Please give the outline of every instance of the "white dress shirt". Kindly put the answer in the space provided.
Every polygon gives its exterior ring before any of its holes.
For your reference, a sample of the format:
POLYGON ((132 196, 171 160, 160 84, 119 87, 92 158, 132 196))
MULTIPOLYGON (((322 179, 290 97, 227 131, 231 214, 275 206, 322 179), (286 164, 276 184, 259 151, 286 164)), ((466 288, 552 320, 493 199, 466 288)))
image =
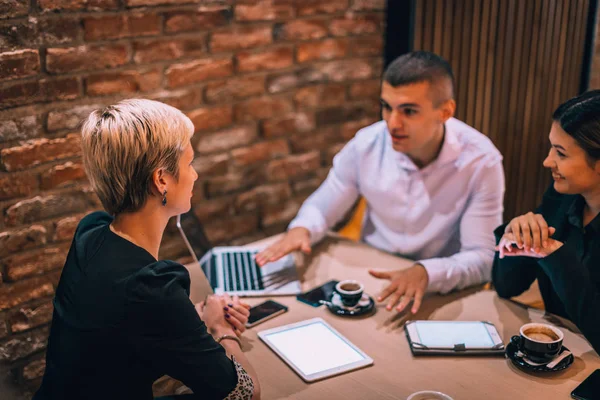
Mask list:
MULTIPOLYGON (((444 142, 437 158, 421 170, 404 154, 394 150, 385 121, 381 121, 360 130, 334 158, 332 167, 325 181, 304 203, 288 229, 300 226, 310 230, 312 244, 321 240, 327 231, 346 214, 361 194, 367 202, 360 238, 374 247, 416 260, 426 268, 429 276, 428 291, 444 293, 490 280, 495 244, 493 230, 502 223, 503 199, 505 185, 501 154, 486 136, 459 120, 453 118, 447 121, 444 142)), ((376 264, 368 267, 376 269, 376 264)))

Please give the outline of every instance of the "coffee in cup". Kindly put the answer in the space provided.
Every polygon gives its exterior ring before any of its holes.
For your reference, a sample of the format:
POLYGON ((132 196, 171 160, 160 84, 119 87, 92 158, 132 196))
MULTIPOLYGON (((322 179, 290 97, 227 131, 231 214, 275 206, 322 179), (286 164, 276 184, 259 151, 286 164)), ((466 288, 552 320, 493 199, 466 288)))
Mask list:
POLYGON ((343 280, 338 283, 335 288, 336 291, 339 295, 344 306, 349 307, 355 307, 358 303, 362 297, 363 291, 364 289, 363 284, 355 280, 343 280))
POLYGON ((443 393, 435 391, 421 391, 412 394, 406 399, 409 400, 453 400, 451 397, 443 393))
POLYGON ((511 340, 516 343, 520 351, 530 360, 534 362, 543 363, 549 362, 560 353, 564 336, 563 332, 559 329, 549 324, 535 323, 524 324, 520 329, 520 336, 514 336, 511 340))

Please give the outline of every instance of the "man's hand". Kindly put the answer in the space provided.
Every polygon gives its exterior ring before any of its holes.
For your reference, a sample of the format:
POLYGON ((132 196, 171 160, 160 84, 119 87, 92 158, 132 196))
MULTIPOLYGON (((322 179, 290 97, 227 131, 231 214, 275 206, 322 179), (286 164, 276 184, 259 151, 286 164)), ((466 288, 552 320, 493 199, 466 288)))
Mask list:
POLYGON ((389 312, 397 304, 396 311, 401 312, 413 300, 412 312, 413 314, 417 312, 421 306, 422 300, 428 285, 429 279, 426 269, 420 264, 416 264, 408 269, 390 272, 381 272, 369 270, 370 274, 379 279, 386 279, 392 281, 381 293, 377 298, 377 302, 381 302, 390 297, 386 308, 389 312))
POLYGON ((256 261, 259 266, 262 266, 269 262, 273 262, 294 251, 299 250, 308 254, 311 252, 310 241, 310 233, 307 228, 297 227, 289 230, 280 240, 256 255, 256 261))

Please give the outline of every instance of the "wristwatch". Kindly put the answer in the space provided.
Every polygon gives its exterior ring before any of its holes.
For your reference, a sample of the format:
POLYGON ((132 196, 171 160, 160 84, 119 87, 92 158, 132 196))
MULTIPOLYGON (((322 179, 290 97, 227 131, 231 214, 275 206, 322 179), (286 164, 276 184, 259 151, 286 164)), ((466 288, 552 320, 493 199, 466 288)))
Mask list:
POLYGON ((240 347, 241 348, 242 346, 241 341, 238 337, 234 335, 224 334, 225 335, 221 335, 218 339, 217 337, 216 342, 220 344, 222 340, 226 340, 227 339, 236 341, 240 347))

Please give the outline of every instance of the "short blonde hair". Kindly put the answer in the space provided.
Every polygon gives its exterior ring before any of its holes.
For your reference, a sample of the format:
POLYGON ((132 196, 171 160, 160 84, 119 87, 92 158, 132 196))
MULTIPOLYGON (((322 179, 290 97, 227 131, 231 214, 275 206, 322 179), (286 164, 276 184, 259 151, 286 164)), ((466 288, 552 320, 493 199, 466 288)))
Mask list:
POLYGON ((145 203, 151 191, 152 173, 160 167, 178 178, 178 163, 182 153, 194 132, 194 126, 188 117, 174 107, 156 101, 141 99, 129 99, 93 112, 84 122, 82 128, 82 146, 84 167, 92 186, 107 212, 114 215, 124 212, 133 212, 139 210, 145 203))

